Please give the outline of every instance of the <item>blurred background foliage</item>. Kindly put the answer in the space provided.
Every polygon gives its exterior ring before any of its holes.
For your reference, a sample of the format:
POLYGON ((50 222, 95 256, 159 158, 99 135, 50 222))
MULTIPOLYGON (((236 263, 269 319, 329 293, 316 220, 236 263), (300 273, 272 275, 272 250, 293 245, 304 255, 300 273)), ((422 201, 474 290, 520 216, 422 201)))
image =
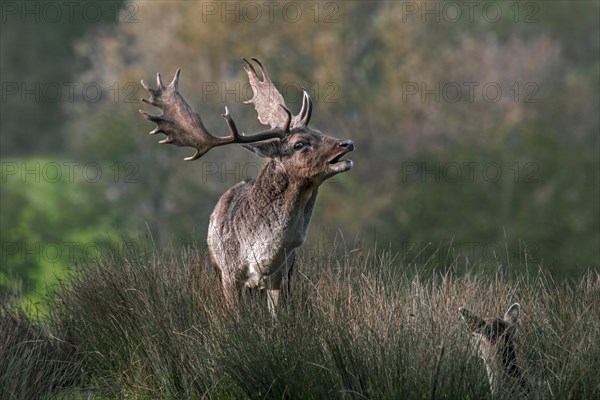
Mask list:
POLYGON ((599 3, 594 1, 478 2, 476 6, 452 2, 421 1, 267 2, 120 2, 84 2, 56 3, 60 16, 44 2, 4 2, 2 6, 0 155, 2 159, 0 290, 28 294, 68 268, 105 252, 116 252, 121 242, 160 247, 203 243, 211 210, 221 193, 239 180, 255 176, 262 162, 241 148, 218 148, 192 164, 181 161, 194 150, 155 145, 157 138, 144 135, 154 127, 137 114, 144 94, 139 79, 150 81, 158 70, 169 81, 178 67, 182 67, 181 90, 212 132, 225 135, 226 127, 219 115, 227 104, 244 132, 260 130, 253 108, 243 104, 250 94, 240 58, 255 56, 263 61, 293 110, 299 109, 299 87, 308 87, 316 104, 311 125, 329 134, 355 141, 355 169, 326 183, 320 193, 306 247, 325 246, 336 238, 397 251, 404 262, 420 264, 435 256, 441 269, 456 257, 468 263, 541 266, 560 276, 573 276, 600 265, 599 94, 599 3))

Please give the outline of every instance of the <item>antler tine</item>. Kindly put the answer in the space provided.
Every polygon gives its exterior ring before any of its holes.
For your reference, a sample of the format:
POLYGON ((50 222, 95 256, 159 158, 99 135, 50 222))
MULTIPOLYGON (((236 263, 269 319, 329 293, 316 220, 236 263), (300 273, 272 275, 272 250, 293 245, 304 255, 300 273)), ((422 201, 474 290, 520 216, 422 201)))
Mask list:
MULTIPOLYGON (((259 82, 259 80, 256 71, 254 67, 246 58, 242 58, 243 62, 244 62, 243 67, 245 71, 246 71, 251 85, 253 85, 259 82)), ((253 100, 248 100, 244 103, 249 103, 253 100)))
POLYGON ((303 93, 303 103, 302 108, 299 115, 300 117, 300 125, 303 126, 307 126, 310 120, 312 112, 312 101, 309 94, 304 87, 303 89, 302 87, 303 93), (306 104, 306 109, 305 107, 306 104))
MULTIPOLYGON (((225 113, 221 115, 226 121, 231 133, 226 139, 230 140, 230 143, 250 143, 277 138, 279 139, 283 139, 289 131, 289 120, 287 124, 287 128, 275 128, 257 133, 247 136, 240 134, 234 121, 229 112, 228 107, 225 107, 225 113)), ((291 119, 291 114, 289 110, 285 109, 288 114, 291 119)))
POLYGON ((179 79, 181 70, 182 69, 178 68, 171 83, 168 85, 171 86, 177 91, 178 89, 179 79))
POLYGON ((257 63, 261 71, 261 73, 263 76, 263 81, 272 83, 272 81, 267 71, 261 62, 257 58, 253 57, 251 59, 257 63))
MULTIPOLYGON (((160 122, 161 118, 160 116, 156 116, 148 113, 143 110, 140 109, 139 111, 142 116, 149 121, 157 123, 160 122)), ((150 103, 150 100, 148 100, 144 102, 150 103)), ((145 100, 147 99, 142 99, 145 100)))
POLYGON ((193 161, 199 158, 203 155, 201 152, 197 150, 194 155, 189 157, 186 157, 182 160, 187 161, 193 161))
POLYGON ((226 120, 226 121, 230 131, 231 135, 234 139, 236 139, 241 136, 234 121, 232 117, 227 106, 225 106, 225 113, 220 115, 226 120))
POLYGON ((157 73, 156 78, 157 82, 157 86, 159 90, 165 89, 165 87, 162 81, 162 79, 160 73, 157 73))
POLYGON ((292 119, 292 115, 290 110, 284 105, 280 104, 281 108, 286 112, 287 116, 286 122, 283 128, 282 128, 284 132, 289 133, 290 131, 290 127, 292 119))
MULTIPOLYGON (((144 80, 142 80, 140 81, 143 88, 151 95, 156 93, 156 91, 150 87, 148 83, 144 80)), ((148 99, 142 99, 142 101, 146 101, 148 99)))
POLYGON ((174 139, 172 137, 168 136, 166 138, 159 141, 158 143, 161 144, 167 144, 174 143, 174 139))
POLYGON ((300 120, 302 119, 306 112, 307 102, 305 91, 306 90, 302 87, 301 86, 302 92, 302 105, 300 110, 297 116, 297 119, 300 120))

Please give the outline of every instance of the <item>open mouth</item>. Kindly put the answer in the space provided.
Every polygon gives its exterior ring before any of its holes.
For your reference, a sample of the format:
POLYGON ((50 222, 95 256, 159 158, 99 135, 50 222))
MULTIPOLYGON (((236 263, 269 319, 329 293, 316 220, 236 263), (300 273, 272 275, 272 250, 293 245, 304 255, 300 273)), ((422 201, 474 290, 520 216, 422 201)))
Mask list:
POLYGON ((343 153, 338 155, 329 161, 329 164, 335 164, 341 161, 348 161, 346 160, 340 160, 348 153, 343 153))
POLYGON ((346 160, 342 158, 349 152, 344 152, 337 155, 329 161, 329 165, 337 172, 341 172, 346 171, 352 168, 353 164, 354 163, 350 160, 346 160))

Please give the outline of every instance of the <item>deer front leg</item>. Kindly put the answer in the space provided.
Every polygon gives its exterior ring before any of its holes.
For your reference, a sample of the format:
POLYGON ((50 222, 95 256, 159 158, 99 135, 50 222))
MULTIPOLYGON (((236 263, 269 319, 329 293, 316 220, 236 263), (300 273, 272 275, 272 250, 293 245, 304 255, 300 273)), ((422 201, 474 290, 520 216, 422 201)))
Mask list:
POLYGON ((284 270, 281 277, 281 280, 277 288, 268 289, 267 293, 268 309, 275 319, 277 313, 281 311, 286 306, 287 300, 291 287, 291 279, 295 258, 295 250, 293 250, 284 263, 284 270))
POLYGON ((283 307, 282 290, 278 289, 267 289, 267 299, 268 309, 273 318, 276 319, 279 312, 282 307, 283 307))
POLYGON ((294 265, 295 263, 296 251, 294 248, 286 260, 287 277, 284 277, 284 281, 282 284, 282 288, 285 292, 284 297, 287 299, 288 294, 291 289, 291 281, 294 265))
POLYGON ((241 298, 243 286, 240 282, 233 277, 225 274, 223 274, 222 279, 222 289, 225 300, 227 307, 231 307, 235 306, 236 302, 240 300, 241 298))

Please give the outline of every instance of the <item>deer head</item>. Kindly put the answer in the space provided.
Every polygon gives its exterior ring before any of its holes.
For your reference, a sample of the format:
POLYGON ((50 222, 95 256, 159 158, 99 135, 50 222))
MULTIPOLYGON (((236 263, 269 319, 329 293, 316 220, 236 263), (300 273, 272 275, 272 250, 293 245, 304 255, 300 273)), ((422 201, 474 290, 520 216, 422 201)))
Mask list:
MULTIPOLYGON (((504 347, 503 345, 513 343, 516 337, 518 326, 517 324, 520 312, 520 305, 516 302, 508 309, 503 318, 489 318, 485 319, 476 315, 464 308, 459 309, 461 315, 471 332, 476 338, 481 339, 480 346, 481 351, 486 349, 482 347, 482 343, 488 343, 490 348, 496 349, 504 347)), ((485 351, 485 353, 490 353, 490 351, 485 351)))
POLYGON ((242 59, 254 94, 253 98, 245 103, 254 105, 261 123, 270 126, 270 129, 250 135, 240 134, 232 117, 227 108, 222 116, 228 125, 230 134, 224 137, 213 136, 204 126, 199 115, 194 112, 178 91, 180 70, 178 69, 172 82, 167 87, 162 83, 161 76, 157 74, 157 89, 151 88, 145 81, 141 82, 146 91, 150 94, 150 98, 141 100, 162 110, 163 114, 159 116, 151 115, 140 109, 140 113, 147 119, 158 125, 150 134, 163 133, 168 136, 159 142, 196 148, 196 153, 184 160, 189 161, 198 159, 214 147, 237 143, 261 156, 275 160, 291 179, 318 184, 338 173, 347 171, 353 167, 352 160, 342 160, 343 156, 355 148, 350 140, 338 140, 308 127, 313 108, 312 101, 307 91, 303 87, 303 97, 301 111, 294 117, 285 104, 283 97, 275 87, 266 70, 257 58, 252 58, 261 71, 262 80, 260 80, 253 65, 248 60, 242 59))
POLYGON ((518 322, 520 314, 520 305, 515 302, 506 312, 503 318, 482 318, 463 308, 459 308, 460 313, 471 333, 480 355, 486 366, 488 378, 493 395, 510 398, 520 398, 527 397, 532 392, 529 384, 517 362, 515 339, 518 331, 518 322))

